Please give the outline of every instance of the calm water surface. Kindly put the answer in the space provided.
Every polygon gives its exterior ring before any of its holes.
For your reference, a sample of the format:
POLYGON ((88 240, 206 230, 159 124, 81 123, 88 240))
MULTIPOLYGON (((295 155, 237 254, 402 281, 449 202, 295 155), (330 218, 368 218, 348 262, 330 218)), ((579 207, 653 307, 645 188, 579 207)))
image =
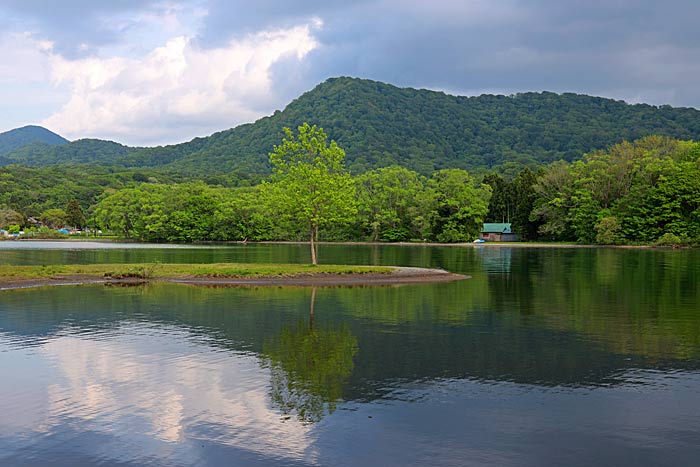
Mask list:
MULTIPOLYGON (((350 465, 559 466, 563 465, 698 466, 700 447, 700 251, 475 247, 321 246, 321 261, 441 267, 474 276, 469 280, 445 284, 368 288, 226 288, 160 284, 135 287, 73 286, 0 291, 0 466, 69 466, 350 465)), ((40 264, 110 262, 308 262, 306 245, 255 245, 220 247, 180 247, 0 242, 0 264, 40 264)))

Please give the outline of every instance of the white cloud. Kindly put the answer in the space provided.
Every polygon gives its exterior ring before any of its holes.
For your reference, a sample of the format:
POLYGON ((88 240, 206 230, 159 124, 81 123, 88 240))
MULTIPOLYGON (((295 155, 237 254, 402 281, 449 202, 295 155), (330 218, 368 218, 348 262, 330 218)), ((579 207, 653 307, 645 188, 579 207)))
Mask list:
POLYGON ((45 117, 47 113, 46 108, 56 108, 66 101, 68 95, 67 90, 61 87, 55 87, 47 84, 51 71, 49 60, 53 45, 50 41, 39 40, 31 34, 24 32, 6 32, 0 31, 0 100, 1 104, 0 121, 0 132, 32 123, 37 123, 45 117))
POLYGON ((52 42, 38 40, 29 33, 23 32, 14 32, 0 35, 0 83, 5 84, 21 83, 26 81, 35 82, 45 80, 49 73, 47 58, 52 46, 52 42))
POLYGON ((69 138, 92 136, 139 144, 151 144, 180 141, 253 120, 273 110, 277 104, 270 68, 282 59, 302 64, 304 57, 318 45, 312 31, 321 25, 315 18, 308 24, 290 28, 258 32, 215 49, 204 49, 188 36, 175 37, 140 58, 114 57, 108 58, 94 57, 71 60, 55 53, 50 57, 51 79, 56 86, 67 85, 71 88, 70 100, 42 123, 69 138))

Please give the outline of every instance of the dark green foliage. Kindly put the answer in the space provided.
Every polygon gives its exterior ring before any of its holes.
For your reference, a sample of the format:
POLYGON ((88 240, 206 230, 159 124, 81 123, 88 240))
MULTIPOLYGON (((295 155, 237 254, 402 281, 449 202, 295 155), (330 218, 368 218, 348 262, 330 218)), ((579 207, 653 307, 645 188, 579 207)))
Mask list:
POLYGON ((74 198, 68 204, 66 210, 66 223, 70 226, 76 228, 81 228, 85 226, 85 219, 83 211, 78 200, 74 198))
POLYGON ((191 182, 177 185, 146 184, 120 190, 102 199, 95 208, 94 214, 97 225, 120 234, 128 238, 150 241, 185 242, 218 240, 223 241, 251 239, 256 240, 262 239, 258 229, 271 230, 274 220, 265 215, 259 204, 256 196, 252 196, 249 189, 232 189, 208 186, 201 182, 191 182))
POLYGON ((630 105, 620 101, 574 94, 532 93, 504 96, 457 97, 438 92, 397 87, 374 81, 346 78, 329 79, 292 102, 282 111, 249 124, 180 145, 144 150, 127 158, 130 165, 166 165, 190 173, 215 173, 221 171, 268 173, 267 152, 280 139, 282 127, 294 128, 306 121, 312 121, 327 130, 328 136, 346 150, 348 169, 354 173, 396 164, 426 175, 443 168, 490 169, 514 163, 533 165, 564 159, 571 161, 592 150, 651 134, 658 134, 687 139, 700 137, 700 112, 694 109, 630 105))
POLYGON ((45 225, 53 229, 57 229, 65 227, 67 223, 67 213, 63 209, 57 208, 53 208, 45 211, 41 214, 40 219, 45 225))
POLYGON ((513 210, 513 205, 515 201, 512 184, 506 181, 498 174, 493 173, 485 176, 483 182, 491 187, 492 193, 491 199, 489 205, 489 210, 486 218, 486 222, 499 223, 511 222, 511 217, 513 210))
POLYGON ((440 242, 468 242, 478 237, 488 210, 489 199, 491 195, 490 189, 486 186, 476 187, 474 181, 466 171, 459 169, 444 169, 435 173, 429 181, 434 193, 434 200, 432 208, 432 238, 440 242))
POLYGON ((529 219, 533 210, 537 196, 534 188, 537 181, 536 174, 528 168, 524 168, 511 183, 513 196, 514 207, 512 219, 512 231, 518 235, 520 240, 526 241, 536 239, 539 226, 539 222, 529 219))
MULTIPOLYGON (((31 144, 38 144, 46 150, 55 145, 61 145, 69 141, 56 134, 42 127, 34 126, 29 125, 24 127, 11 130, 6 132, 0 133, 0 156, 7 154, 18 148, 31 144)), ((8 161, 11 159, 4 159, 8 161)))
POLYGON ((528 168, 523 168, 513 180, 507 181, 497 174, 490 174, 484 177, 484 183, 491 187, 492 194, 488 213, 486 217, 486 222, 502 223, 511 222, 512 231, 517 234, 521 240, 534 240, 537 236, 539 222, 530 219, 537 196, 534 187, 537 181, 536 175, 528 168))
POLYGON ((93 139, 83 139, 69 143, 56 146, 51 146, 44 143, 35 143, 24 146, 4 156, 8 163, 39 166, 69 163, 76 164, 121 165, 116 162, 139 148, 126 147, 116 142, 93 139))
MULTIPOLYGON (((25 216, 38 218, 46 209, 57 208, 64 209, 73 199, 77 200, 83 212, 87 212, 104 193, 127 187, 139 185, 134 179, 134 171, 126 169, 116 170, 112 168, 82 165, 84 166, 60 166, 38 167, 12 166, 0 167, 0 207, 4 206, 19 212, 25 216)), ((182 181, 184 177, 151 172, 145 178, 168 183, 182 181)), ((142 174, 143 169, 137 173, 142 174)))
POLYGON ((14 210, 8 208, 4 208, 0 207, 0 229, 7 229, 11 225, 16 225, 20 226, 25 224, 25 220, 24 216, 20 213, 14 210))
POLYGON ((427 191, 427 180, 422 176, 408 169, 396 166, 391 166, 367 172, 357 177, 356 181, 358 197, 360 229, 373 241, 404 241, 412 239, 422 239, 426 234, 426 217, 425 206, 431 196, 427 191))

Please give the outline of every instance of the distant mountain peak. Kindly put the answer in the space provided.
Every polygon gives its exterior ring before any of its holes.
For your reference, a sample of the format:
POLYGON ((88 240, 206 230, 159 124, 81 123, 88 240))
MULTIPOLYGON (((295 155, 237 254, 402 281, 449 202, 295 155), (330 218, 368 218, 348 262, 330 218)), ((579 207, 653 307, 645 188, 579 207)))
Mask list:
POLYGON ((69 143, 69 141, 61 136, 43 127, 35 125, 28 125, 23 127, 10 130, 0 134, 0 155, 8 154, 16 149, 32 144, 39 143, 45 144, 50 146, 54 146, 69 143))

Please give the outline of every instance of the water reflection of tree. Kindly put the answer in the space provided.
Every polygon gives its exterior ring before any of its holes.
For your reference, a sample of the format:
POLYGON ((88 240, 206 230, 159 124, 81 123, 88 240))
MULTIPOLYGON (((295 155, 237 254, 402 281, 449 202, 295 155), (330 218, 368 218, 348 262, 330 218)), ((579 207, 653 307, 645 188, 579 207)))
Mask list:
POLYGON ((358 350, 357 340, 346 327, 318 329, 314 324, 314 312, 316 289, 311 291, 309 322, 300 321, 295 326, 284 328, 278 337, 266 341, 263 346, 263 352, 267 357, 271 373, 271 387, 270 394, 273 404, 288 416, 296 415, 302 422, 311 423, 318 422, 327 413, 332 413, 341 399, 343 385, 352 372, 354 366, 353 359, 358 350))

